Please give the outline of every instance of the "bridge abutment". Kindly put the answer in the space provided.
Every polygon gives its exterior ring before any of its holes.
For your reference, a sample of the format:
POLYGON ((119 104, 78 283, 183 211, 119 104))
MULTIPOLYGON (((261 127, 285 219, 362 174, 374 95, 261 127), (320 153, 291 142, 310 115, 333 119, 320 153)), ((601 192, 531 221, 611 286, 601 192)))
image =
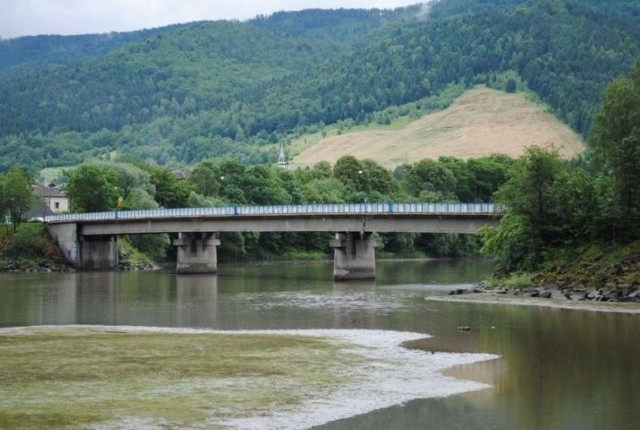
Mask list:
POLYGON ((76 223, 70 223, 66 224, 51 224, 47 225, 47 230, 51 236, 56 242, 68 261, 76 267, 81 267, 80 258, 78 234, 77 231, 78 227, 76 223))
POLYGON ((372 233, 368 232, 361 233, 357 232, 348 232, 346 233, 337 233, 335 239, 330 242, 330 246, 334 248, 334 270, 333 274, 335 280, 375 279, 375 249, 376 243, 372 233))
POLYGON ((215 238, 213 233, 198 233, 179 233, 178 238, 173 241, 173 245, 177 247, 177 257, 176 272, 181 274, 196 273, 217 273, 217 247, 220 243, 219 239, 215 238))

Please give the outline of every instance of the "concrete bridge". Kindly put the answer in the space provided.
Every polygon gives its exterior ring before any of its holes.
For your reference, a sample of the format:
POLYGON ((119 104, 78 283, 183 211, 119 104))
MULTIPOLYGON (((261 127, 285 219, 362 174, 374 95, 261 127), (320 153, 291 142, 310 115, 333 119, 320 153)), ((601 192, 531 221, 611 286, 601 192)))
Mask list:
POLYGON ((334 279, 358 279, 375 278, 375 242, 373 233, 399 232, 432 233, 454 233, 475 234, 482 226, 496 226, 502 214, 500 208, 490 204, 387 203, 349 203, 276 206, 241 206, 123 211, 58 215, 45 217, 45 222, 49 231, 72 264, 81 269, 107 270, 116 268, 118 263, 117 236, 125 234, 171 233, 177 236, 172 242, 177 248, 177 273, 215 273, 217 269, 217 247, 220 243, 216 233, 223 232, 333 232, 336 236, 329 244, 334 250, 334 279))

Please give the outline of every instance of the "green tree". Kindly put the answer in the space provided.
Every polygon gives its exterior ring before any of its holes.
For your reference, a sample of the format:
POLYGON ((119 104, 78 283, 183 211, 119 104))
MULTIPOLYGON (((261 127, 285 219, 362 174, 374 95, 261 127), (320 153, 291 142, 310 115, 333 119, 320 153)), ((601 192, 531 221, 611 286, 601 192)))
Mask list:
POLYGON ((0 223, 4 224, 6 219, 8 215, 8 203, 5 197, 5 176, 0 173, 0 223))
POLYGON ((159 206, 165 208, 177 208, 187 206, 187 202, 190 194, 194 189, 193 184, 185 180, 179 179, 176 173, 167 167, 163 167, 148 165, 143 165, 142 168, 149 172, 150 176, 150 180, 155 189, 155 193, 154 197, 159 206))
POLYGON ((334 177, 340 181, 350 192, 364 191, 363 167, 356 157, 350 155, 346 155, 338 159, 335 164, 333 171, 334 177))
POLYGON ((406 165, 402 166, 404 173, 404 185, 408 193, 412 196, 417 197, 425 201, 436 201, 455 200, 454 192, 456 184, 456 179, 452 171, 440 162, 428 159, 424 159, 412 165, 406 165))
POLYGON ((278 167, 270 167, 262 165, 248 167, 239 185, 244 192, 248 203, 259 205, 289 204, 291 200, 277 171, 278 167))
POLYGON ((344 203, 347 192, 345 185, 342 182, 335 178, 326 178, 324 179, 315 179, 303 185, 303 193, 307 202, 312 203, 344 203))
MULTIPOLYGON (((365 191, 371 193, 376 193, 383 196, 387 196, 397 191, 397 185, 393 180, 391 173, 386 169, 374 161, 369 159, 365 159, 361 161, 362 167, 363 186, 365 191)), ((373 201, 373 199, 369 199, 369 201, 373 201)))
POLYGON ((35 196, 33 190, 33 180, 27 169, 21 166, 16 166, 11 168, 5 176, 2 197, 5 202, 4 205, 13 225, 14 233, 19 224, 24 221, 35 200, 35 196))
MULTIPOLYGON (((458 194, 459 201, 470 202, 489 202, 493 200, 493 195, 507 179, 507 175, 509 170, 513 164, 514 160, 506 155, 495 154, 490 156, 473 159, 469 159, 466 163, 466 167, 472 182, 468 187, 469 197, 464 199, 458 194)), ((458 185, 456 189, 461 189, 458 185)))
POLYGON ((546 248, 558 240, 558 234, 563 224, 561 217, 555 204, 558 196, 554 188, 556 179, 565 168, 557 150, 547 150, 537 147, 529 147, 521 158, 516 161, 507 181, 495 194, 497 201, 507 207, 508 211, 501 221, 500 226, 485 233, 485 243, 484 250, 496 256, 502 268, 506 270, 533 269, 543 260, 543 254, 546 248))
POLYGON ((222 182, 227 178, 227 182, 231 179, 230 175, 224 176, 219 165, 211 161, 205 161, 195 166, 190 173, 189 177, 189 181, 194 187, 196 192, 204 196, 221 196, 222 182))
POLYGON ((616 223, 618 232, 624 231, 627 239, 631 240, 640 237, 640 170, 638 166, 640 162, 640 61, 638 61, 633 72, 628 76, 614 80, 607 88, 604 95, 604 100, 600 111, 596 117, 593 134, 588 143, 594 152, 594 157, 600 168, 603 175, 613 178, 612 190, 616 198, 615 204, 619 207, 618 218, 616 223))
POLYGON ((62 173, 66 176, 66 184, 65 191, 70 201, 70 210, 76 212, 95 212, 112 210, 116 208, 118 198, 122 197, 121 192, 117 187, 119 179, 117 174, 114 170, 102 165, 94 165, 86 164, 78 167, 72 170, 66 170, 62 173))

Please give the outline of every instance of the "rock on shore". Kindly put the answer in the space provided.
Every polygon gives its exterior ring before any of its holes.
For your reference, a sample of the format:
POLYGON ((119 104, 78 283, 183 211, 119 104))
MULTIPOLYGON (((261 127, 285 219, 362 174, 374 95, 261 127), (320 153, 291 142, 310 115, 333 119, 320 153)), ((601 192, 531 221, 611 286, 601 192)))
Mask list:
POLYGON ((551 284, 543 286, 535 286, 523 288, 489 287, 484 283, 480 283, 475 288, 464 290, 460 289, 452 291, 450 295, 477 293, 491 293, 497 295, 501 295, 519 297, 526 297, 546 299, 562 299, 576 301, 611 302, 621 302, 640 303, 640 289, 630 288, 617 288, 613 287, 605 288, 596 288, 588 289, 579 287, 571 288, 560 288, 556 285, 551 284))

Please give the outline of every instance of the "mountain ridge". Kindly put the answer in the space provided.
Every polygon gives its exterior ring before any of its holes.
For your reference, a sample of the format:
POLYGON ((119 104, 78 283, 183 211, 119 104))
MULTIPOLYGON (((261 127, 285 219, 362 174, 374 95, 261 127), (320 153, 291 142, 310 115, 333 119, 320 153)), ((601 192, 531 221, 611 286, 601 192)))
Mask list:
MULTIPOLYGON (((387 110, 400 110, 425 98, 436 97, 454 83, 470 88, 480 84, 495 85, 507 73, 544 101, 556 116, 586 138, 607 82, 628 72, 640 52, 640 33, 631 18, 618 26, 620 12, 637 10, 621 1, 578 3, 572 0, 470 0, 463 14, 458 0, 443 0, 434 5, 430 19, 408 18, 410 9, 396 12, 397 20, 376 20, 376 12, 305 11, 303 20, 289 19, 279 32, 247 22, 200 22, 176 27, 120 45, 103 55, 87 57, 74 63, 52 62, 31 68, 26 64, 2 73, 0 89, 0 171, 20 163, 38 168, 75 164, 90 158, 108 159, 113 155, 180 167, 214 157, 230 156, 244 163, 268 163, 276 161, 272 146, 329 125, 370 123, 387 110), (343 19, 329 25, 305 27, 317 16, 343 19), (360 29, 345 40, 339 30, 360 29)), ((275 28, 279 27, 274 17, 262 20, 275 28)), ((294 17, 282 12, 278 19, 294 17)))

